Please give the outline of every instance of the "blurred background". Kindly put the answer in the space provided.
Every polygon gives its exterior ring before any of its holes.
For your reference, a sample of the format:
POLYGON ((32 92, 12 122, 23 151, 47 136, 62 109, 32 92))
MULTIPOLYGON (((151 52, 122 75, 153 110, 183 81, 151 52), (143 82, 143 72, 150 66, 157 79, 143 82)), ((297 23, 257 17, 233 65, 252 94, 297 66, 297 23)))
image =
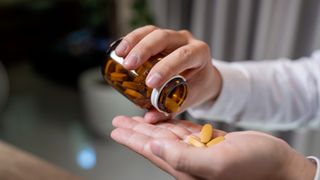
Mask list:
MULTIPOLYGON (((272 59, 283 57, 295 59, 304 56, 308 56, 315 50, 320 48, 320 1, 316 0, 207 0, 55 0, 0 0, 0 138, 86 179, 173 179, 142 158, 110 140, 111 120, 116 114, 141 115, 145 112, 139 109, 102 82, 99 67, 103 62, 107 44, 137 27, 148 24, 154 24, 163 28, 180 29, 188 29, 197 37, 210 45, 214 58, 229 61, 272 59)), ((320 137, 320 130, 301 127, 294 131, 274 131, 261 126, 256 129, 270 132, 283 138, 303 154, 320 156, 320 143, 315 143, 320 137)), ((215 126, 229 131, 244 129, 234 126, 216 122, 215 126)), ((182 114, 186 118, 203 124, 203 120, 193 119, 187 114, 182 114)))

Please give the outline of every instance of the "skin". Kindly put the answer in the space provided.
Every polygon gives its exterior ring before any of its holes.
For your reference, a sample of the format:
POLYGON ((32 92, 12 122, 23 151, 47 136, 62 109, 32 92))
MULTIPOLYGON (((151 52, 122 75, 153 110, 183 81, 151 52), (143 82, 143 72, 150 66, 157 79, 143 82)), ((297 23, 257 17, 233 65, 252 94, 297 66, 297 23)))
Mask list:
MULTIPOLYGON (((135 117, 131 118, 123 116, 116 117, 113 121, 115 128, 111 134, 113 139, 145 157, 157 166, 177 179, 230 179, 234 180, 241 179, 269 179, 292 179, 313 179, 316 168, 314 164, 298 153, 282 140, 267 134, 251 131, 247 131, 227 133, 216 129, 214 137, 225 135, 225 140, 216 145, 206 148, 195 148, 183 142, 188 135, 199 133, 201 126, 185 121, 172 119, 176 114, 166 116, 154 110, 146 113, 144 117, 135 117)), ((180 74, 186 78, 188 85, 188 96, 181 110, 207 102, 214 102, 219 95, 222 87, 222 78, 218 71, 212 64, 210 51, 208 45, 196 39, 187 31, 176 31, 158 28, 154 26, 146 26, 137 29, 125 36, 116 49, 116 54, 125 58, 124 67, 130 70, 138 67, 154 55, 161 53, 167 54, 164 58, 152 68, 146 80, 146 84, 151 88, 158 88, 173 75, 180 74)))
POLYGON ((290 147, 287 143, 280 139, 264 133, 249 131, 236 132, 228 133, 215 129, 214 137, 225 135, 225 140, 215 145, 208 148, 197 148, 187 144, 183 141, 188 135, 199 133, 201 126, 187 121, 179 120, 172 120, 156 124, 149 124, 141 117, 135 117, 131 118, 124 116, 119 116, 113 119, 113 124, 116 128, 112 131, 111 136, 114 140, 148 159, 148 160, 177 179, 189 180, 194 179, 213 179, 217 180, 224 179, 238 180, 242 179, 251 180, 262 179, 271 180, 269 179, 278 180, 313 179, 316 169, 315 165, 290 147))
MULTIPOLYGON (((146 79, 146 84, 151 88, 158 88, 172 76, 179 74, 186 78, 188 85, 188 96, 179 112, 183 112, 186 108, 193 106, 198 105, 206 101, 213 100, 218 96, 221 89, 222 83, 221 77, 217 69, 212 64, 210 50, 207 44, 194 38, 191 33, 185 30, 180 31, 176 31, 165 29, 161 29, 154 26, 145 26, 135 30, 124 37, 121 43, 117 46, 116 51, 117 55, 125 58, 124 63, 124 67, 130 70, 135 69, 141 65, 152 56, 161 53, 167 54, 164 58, 152 68, 146 79)), ((150 123, 154 123, 169 118, 165 115, 154 110, 146 113, 144 120, 150 123)), ((171 114, 170 118, 173 117, 177 114, 171 114)))

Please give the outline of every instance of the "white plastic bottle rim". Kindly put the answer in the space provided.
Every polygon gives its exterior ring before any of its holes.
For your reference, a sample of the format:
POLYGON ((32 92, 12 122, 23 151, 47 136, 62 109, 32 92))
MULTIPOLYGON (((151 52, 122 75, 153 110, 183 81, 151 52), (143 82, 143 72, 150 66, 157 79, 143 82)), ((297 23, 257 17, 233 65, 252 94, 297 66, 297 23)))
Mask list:
POLYGON ((186 81, 184 77, 179 75, 177 75, 172 77, 164 83, 159 89, 154 88, 152 91, 151 96, 151 103, 158 111, 163 113, 167 115, 168 115, 168 113, 160 109, 159 110, 158 103, 159 97, 164 87, 172 80, 176 78, 180 78, 184 80, 185 81, 186 81))

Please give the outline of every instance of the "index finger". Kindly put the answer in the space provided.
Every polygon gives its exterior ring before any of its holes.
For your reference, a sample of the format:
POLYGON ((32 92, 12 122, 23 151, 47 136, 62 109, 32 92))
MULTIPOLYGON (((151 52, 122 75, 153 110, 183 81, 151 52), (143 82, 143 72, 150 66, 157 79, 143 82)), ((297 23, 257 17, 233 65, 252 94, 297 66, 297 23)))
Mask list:
POLYGON ((133 45, 134 44, 130 45, 133 46, 126 58, 125 57, 124 66, 128 69, 136 69, 153 56, 157 55, 161 53, 165 53, 163 54, 169 53, 178 48, 188 43, 189 37, 187 36, 183 33, 176 31, 165 29, 156 29, 148 34, 140 40, 140 41, 133 45))
POLYGON ((152 25, 148 25, 136 29, 124 37, 120 43, 115 50, 117 55, 123 57, 125 57, 136 44, 144 37, 151 32, 157 29, 158 28, 152 25))

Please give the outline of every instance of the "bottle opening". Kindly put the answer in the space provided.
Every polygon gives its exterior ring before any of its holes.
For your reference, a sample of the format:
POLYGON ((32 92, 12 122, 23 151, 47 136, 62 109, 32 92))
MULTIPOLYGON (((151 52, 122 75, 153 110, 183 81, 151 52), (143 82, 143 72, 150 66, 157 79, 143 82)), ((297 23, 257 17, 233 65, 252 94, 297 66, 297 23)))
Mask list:
POLYGON ((180 109, 187 96, 187 86, 186 81, 183 77, 178 75, 173 77, 166 82, 159 90, 155 89, 153 89, 151 96, 151 102, 154 107, 159 111, 165 113, 171 113, 178 112, 180 109))

